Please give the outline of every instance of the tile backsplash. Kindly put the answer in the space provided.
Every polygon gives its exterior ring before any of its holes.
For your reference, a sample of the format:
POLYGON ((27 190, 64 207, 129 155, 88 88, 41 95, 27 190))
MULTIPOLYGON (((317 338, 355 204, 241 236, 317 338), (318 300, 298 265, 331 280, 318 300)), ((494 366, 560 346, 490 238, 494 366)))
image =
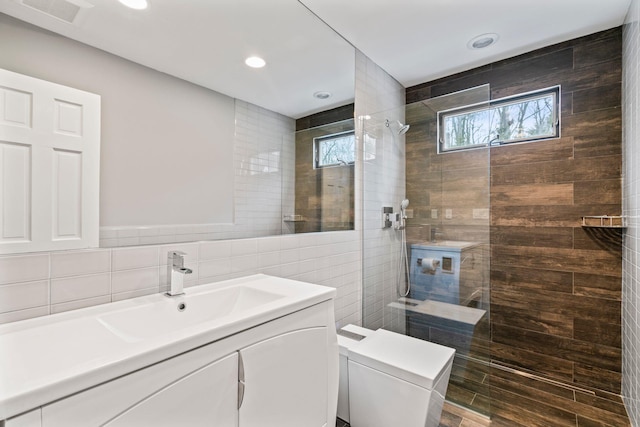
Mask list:
POLYGON ((356 230, 231 240, 205 241, 191 243, 52 252, 0 257, 0 324, 161 292, 166 288, 167 254, 170 250, 179 250, 186 253, 185 266, 194 271, 185 280, 186 287, 229 279, 252 274, 261 273, 334 287, 338 293, 335 303, 336 321, 339 325, 360 322, 360 246, 356 230))

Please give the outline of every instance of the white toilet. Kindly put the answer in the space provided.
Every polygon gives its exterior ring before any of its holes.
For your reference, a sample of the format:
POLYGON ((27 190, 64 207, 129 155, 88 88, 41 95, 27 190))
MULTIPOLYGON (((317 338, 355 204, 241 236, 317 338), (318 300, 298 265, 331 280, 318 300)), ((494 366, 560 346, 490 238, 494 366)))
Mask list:
POLYGON ((340 377, 337 415, 353 427, 386 427, 394 425, 406 427, 438 427, 454 356, 456 350, 443 346, 381 329, 374 331, 353 325, 349 325, 338 331, 338 340, 340 352, 340 377))

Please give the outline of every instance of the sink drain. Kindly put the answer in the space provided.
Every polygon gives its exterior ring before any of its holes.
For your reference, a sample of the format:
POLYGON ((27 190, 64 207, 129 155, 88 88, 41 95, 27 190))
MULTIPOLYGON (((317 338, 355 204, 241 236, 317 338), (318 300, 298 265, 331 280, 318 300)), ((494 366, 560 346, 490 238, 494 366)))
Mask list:
POLYGON ((183 311, 186 309, 186 303, 179 303, 177 306, 178 311, 182 312, 183 311))

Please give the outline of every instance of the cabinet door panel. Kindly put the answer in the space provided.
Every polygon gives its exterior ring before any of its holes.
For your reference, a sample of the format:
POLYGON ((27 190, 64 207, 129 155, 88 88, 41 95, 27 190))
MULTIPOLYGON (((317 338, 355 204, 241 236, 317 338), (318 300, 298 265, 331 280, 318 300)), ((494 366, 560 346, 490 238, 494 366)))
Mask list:
POLYGON ((240 351, 244 373, 244 397, 239 413, 239 426, 244 427, 321 427, 327 425, 328 362, 326 344, 326 327, 320 327, 300 330, 275 337, 245 348, 240 351))
MULTIPOLYGON (((146 399, 150 396, 196 371, 208 365, 219 358, 209 346, 205 346, 122 377, 87 390, 43 407, 43 427, 95 426, 102 425, 123 413, 136 404, 146 399)), ((234 372, 238 373, 236 365, 234 372)))
POLYGON ((133 407, 109 423, 104 427, 138 427, 142 426, 167 427, 181 426, 186 427, 206 426, 227 427, 236 427, 238 423, 237 418, 237 383, 238 355, 236 353, 205 367, 156 393, 133 407))
POLYGON ((41 411, 39 408, 29 412, 9 419, 4 422, 4 427, 41 427, 41 411))

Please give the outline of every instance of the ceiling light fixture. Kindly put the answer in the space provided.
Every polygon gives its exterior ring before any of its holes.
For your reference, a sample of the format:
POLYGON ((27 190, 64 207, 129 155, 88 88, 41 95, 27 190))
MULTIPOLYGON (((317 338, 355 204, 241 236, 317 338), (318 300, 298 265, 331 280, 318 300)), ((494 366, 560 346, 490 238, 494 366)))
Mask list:
POLYGON ((330 92, 322 91, 318 91, 313 94, 314 97, 322 100, 327 99, 331 97, 331 93, 330 92))
POLYGON ((148 6, 147 0, 119 0, 122 4, 130 8, 137 10, 143 10, 147 8, 148 6))
POLYGON ((265 60, 261 58, 256 56, 251 56, 253 57, 249 57, 245 60, 245 64, 250 67, 255 68, 261 68, 265 66, 266 64, 265 60))
POLYGON ((473 38, 467 43, 467 47, 473 50, 482 49, 490 46, 496 43, 499 39, 499 35, 495 33, 485 33, 487 34, 482 34, 473 38))

